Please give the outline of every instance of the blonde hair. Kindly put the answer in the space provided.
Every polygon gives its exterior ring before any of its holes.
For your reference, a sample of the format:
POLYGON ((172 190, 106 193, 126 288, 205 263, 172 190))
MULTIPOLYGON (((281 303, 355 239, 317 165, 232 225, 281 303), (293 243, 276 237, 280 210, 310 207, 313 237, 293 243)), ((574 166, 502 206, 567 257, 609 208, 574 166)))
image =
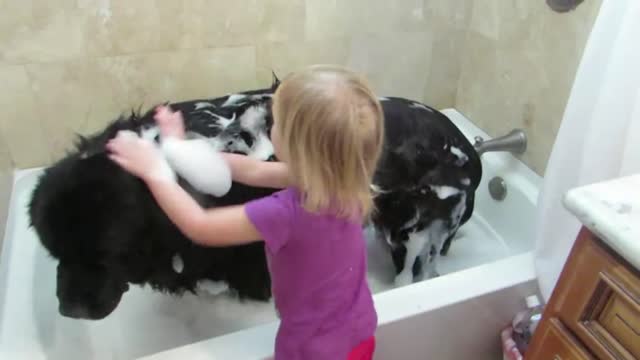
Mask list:
POLYGON ((374 206, 370 186, 383 144, 384 128, 382 107, 365 79, 351 71, 341 67, 316 65, 290 75, 281 83, 275 94, 273 107, 274 127, 279 139, 283 160, 287 162, 294 182, 301 192, 305 209, 314 213, 330 209, 342 217, 357 217, 366 216, 374 206))

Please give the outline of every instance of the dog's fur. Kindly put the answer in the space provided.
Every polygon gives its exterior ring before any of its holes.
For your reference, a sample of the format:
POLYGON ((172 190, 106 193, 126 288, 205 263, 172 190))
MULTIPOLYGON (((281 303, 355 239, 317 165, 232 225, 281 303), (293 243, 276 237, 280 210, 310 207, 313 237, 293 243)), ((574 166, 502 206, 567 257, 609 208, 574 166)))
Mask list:
MULTIPOLYGON (((206 248, 196 245, 183 236, 158 207, 144 183, 124 171, 108 159, 104 144, 121 130, 131 130, 149 139, 158 139, 152 111, 140 116, 135 113, 117 120, 92 137, 80 139, 73 151, 45 170, 33 194, 29 208, 30 218, 42 244, 59 263, 57 274, 57 292, 60 314, 76 318, 100 319, 110 314, 117 306, 129 283, 150 285, 155 289, 175 294, 194 291, 201 280, 223 281, 242 298, 266 300, 270 298, 270 282, 262 243, 224 248, 206 248)), ((472 214, 474 192, 480 180, 481 168, 479 159, 473 148, 446 116, 422 104, 399 98, 380 98, 385 114, 386 139, 384 152, 373 185, 378 210, 370 220, 390 245, 400 283, 410 282, 414 275, 420 275, 423 262, 432 264, 439 253, 444 252, 457 229, 472 214)), ((268 138, 271 126, 271 96, 278 84, 277 80, 271 88, 250 91, 214 99, 183 102, 170 105, 184 114, 189 136, 206 138, 215 149, 246 154, 264 160, 274 160, 273 149, 268 138)), ((274 189, 255 188, 234 183, 229 193, 220 198, 201 194, 180 178, 180 183, 204 208, 242 203, 274 193, 274 189)))

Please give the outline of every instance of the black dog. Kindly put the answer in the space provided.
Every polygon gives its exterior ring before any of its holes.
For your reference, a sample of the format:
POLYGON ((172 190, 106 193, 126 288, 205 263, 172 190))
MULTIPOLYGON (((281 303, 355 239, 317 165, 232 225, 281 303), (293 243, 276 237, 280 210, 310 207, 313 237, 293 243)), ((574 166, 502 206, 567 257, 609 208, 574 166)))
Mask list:
MULTIPOLYGON (((111 314, 130 284, 149 284, 155 289, 175 294, 196 290, 201 280, 223 281, 241 298, 264 300, 270 299, 270 282, 262 243, 223 248, 206 248, 196 245, 183 236, 158 207, 144 183, 122 170, 107 157, 105 143, 121 130, 131 130, 149 139, 158 138, 152 111, 140 116, 135 113, 117 120, 100 133, 80 140, 72 152, 45 170, 33 194, 29 208, 30 218, 42 244, 59 263, 57 274, 57 292, 60 314, 75 318, 100 319, 111 314)), ((398 98, 380 98, 385 112, 386 135, 385 150, 375 177, 376 205, 378 209, 371 221, 389 242, 400 279, 421 273, 421 262, 434 259, 458 228, 472 213, 474 192, 480 180, 481 169, 478 157, 470 144, 446 116, 422 104, 398 98), (428 260, 423 257, 425 251, 432 256, 428 260), (429 234, 427 241, 417 235, 429 234)), ((271 124, 271 96, 278 85, 277 80, 271 88, 251 91, 208 100, 199 100, 172 104, 172 109, 183 111, 188 135, 209 139, 211 145, 219 150, 246 154, 262 160, 274 160, 273 151, 269 138, 271 124)), ((227 195, 217 198, 199 193, 181 178, 180 183, 204 208, 242 203, 271 194, 276 190, 250 187, 235 183, 227 195)))
POLYGON ((385 239, 390 246, 397 273, 396 286, 412 283, 414 276, 423 275, 423 265, 428 265, 428 277, 436 276, 435 260, 440 254, 445 255, 459 227, 471 217, 474 206, 475 191, 481 179, 482 170, 479 157, 474 148, 452 122, 443 114, 425 105, 401 98, 382 98, 382 103, 386 117, 385 126, 386 133, 385 148, 374 178, 374 189, 377 193, 375 201, 376 211, 373 215, 372 222, 379 236, 385 239))

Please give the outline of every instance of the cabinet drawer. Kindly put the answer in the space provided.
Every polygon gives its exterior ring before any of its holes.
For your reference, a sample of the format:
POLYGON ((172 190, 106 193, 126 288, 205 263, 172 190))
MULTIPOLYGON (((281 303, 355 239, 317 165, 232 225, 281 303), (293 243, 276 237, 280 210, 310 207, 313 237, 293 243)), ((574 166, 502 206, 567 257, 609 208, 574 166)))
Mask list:
POLYGON ((584 325, 598 338, 600 342, 614 353, 618 354, 618 357, 625 359, 636 359, 640 358, 640 304, 616 284, 611 282, 612 281, 607 279, 605 287, 600 296, 595 298, 596 302, 592 311, 584 325))
POLYGON ((567 330, 557 318, 554 318, 549 320, 543 328, 539 328, 540 333, 540 342, 545 345, 531 348, 531 353, 526 354, 526 359, 563 360, 587 360, 594 359, 588 351, 583 348, 567 330))
POLYGON ((620 344, 636 358, 640 358, 640 310, 638 304, 630 301, 619 296, 612 296, 599 318, 599 322, 602 326, 613 338, 617 339, 620 344))
POLYGON ((591 233, 583 229, 573 249, 554 294, 555 298, 550 301, 545 316, 556 318, 596 357, 603 360, 614 359, 634 360, 640 358, 640 277, 637 270, 630 266, 591 233))
POLYGON ((588 230, 583 227, 573 247, 549 302, 546 307, 538 329, 534 335, 529 350, 532 356, 525 356, 528 360, 558 360, 566 358, 579 359, 594 357, 601 360, 640 360, 640 271, 631 265, 588 230), (571 352, 568 348, 576 347, 577 351, 571 352))

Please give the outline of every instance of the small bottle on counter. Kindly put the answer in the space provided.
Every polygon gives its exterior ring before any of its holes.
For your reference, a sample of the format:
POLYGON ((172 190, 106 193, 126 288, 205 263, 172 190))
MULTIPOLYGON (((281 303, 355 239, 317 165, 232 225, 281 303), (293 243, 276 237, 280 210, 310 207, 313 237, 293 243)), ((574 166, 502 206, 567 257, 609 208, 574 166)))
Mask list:
POLYGON ((520 352, 524 354, 529 343, 542 317, 543 307, 541 304, 537 295, 530 295, 526 300, 527 309, 517 313, 512 322, 513 332, 513 338, 520 352))

